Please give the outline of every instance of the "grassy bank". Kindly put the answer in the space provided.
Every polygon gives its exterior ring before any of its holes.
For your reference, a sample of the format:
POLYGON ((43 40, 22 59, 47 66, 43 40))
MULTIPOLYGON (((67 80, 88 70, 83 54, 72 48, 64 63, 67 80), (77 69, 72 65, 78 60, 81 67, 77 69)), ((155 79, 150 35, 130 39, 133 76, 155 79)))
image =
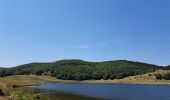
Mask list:
POLYGON ((41 95, 37 97, 35 97, 39 94, 33 94, 25 93, 20 87, 26 86, 30 86, 43 84, 47 82, 65 82, 63 83, 70 82, 68 83, 73 82, 77 82, 79 81, 69 80, 59 80, 54 77, 48 76, 42 76, 26 75, 15 75, 13 76, 5 77, 1 77, 0 80, 0 100, 9 100, 9 99, 11 100, 10 98, 14 98, 12 100, 44 100, 48 100, 48 98, 46 99, 42 98, 42 96, 41 95), (34 98, 41 98, 39 99, 32 99, 34 98))
POLYGON ((45 77, 41 76, 35 76, 22 75, 18 75, 14 76, 4 77, 0 78, 0 100, 10 100, 12 97, 12 100, 21 100, 19 99, 24 100, 40 100, 40 97, 41 97, 41 100, 42 100, 42 98, 40 95, 36 94, 29 94, 22 91, 23 90, 18 87, 28 86, 35 85, 37 85, 42 84, 48 81, 53 81, 54 79, 53 77, 43 76, 45 77), (39 99, 37 99, 38 97, 39 99))

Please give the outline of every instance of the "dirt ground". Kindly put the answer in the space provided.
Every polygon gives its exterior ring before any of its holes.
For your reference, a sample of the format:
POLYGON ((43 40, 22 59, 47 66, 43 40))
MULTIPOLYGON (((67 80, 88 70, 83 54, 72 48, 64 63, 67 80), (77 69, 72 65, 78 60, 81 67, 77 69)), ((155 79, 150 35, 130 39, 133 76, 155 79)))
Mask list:
POLYGON ((8 96, 0 96, 0 100, 10 100, 8 96))

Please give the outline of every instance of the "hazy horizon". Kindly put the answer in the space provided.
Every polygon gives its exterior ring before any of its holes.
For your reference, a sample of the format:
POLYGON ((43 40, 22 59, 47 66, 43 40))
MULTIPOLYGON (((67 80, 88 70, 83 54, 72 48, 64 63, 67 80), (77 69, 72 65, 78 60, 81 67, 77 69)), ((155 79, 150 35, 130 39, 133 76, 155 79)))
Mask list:
POLYGON ((159 65, 170 65, 170 38, 170 1, 168 0, 135 0, 0 0, 0 66, 10 67, 33 62, 48 62, 65 59, 80 59, 88 61, 97 61, 120 60, 125 60, 136 61, 159 65))

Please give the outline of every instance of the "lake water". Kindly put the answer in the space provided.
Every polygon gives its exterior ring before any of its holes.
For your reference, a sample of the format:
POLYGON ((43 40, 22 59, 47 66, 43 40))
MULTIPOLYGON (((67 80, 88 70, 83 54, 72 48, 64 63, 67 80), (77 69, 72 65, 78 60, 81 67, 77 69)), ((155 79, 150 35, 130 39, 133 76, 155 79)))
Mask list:
POLYGON ((39 86, 32 86, 31 88, 35 93, 35 89, 38 93, 41 90, 41 94, 42 93, 47 94, 51 96, 57 100, 170 100, 170 85, 136 85, 118 84, 99 84, 81 83, 49 83, 39 86), (40 89, 40 90, 37 90, 38 89, 40 89))

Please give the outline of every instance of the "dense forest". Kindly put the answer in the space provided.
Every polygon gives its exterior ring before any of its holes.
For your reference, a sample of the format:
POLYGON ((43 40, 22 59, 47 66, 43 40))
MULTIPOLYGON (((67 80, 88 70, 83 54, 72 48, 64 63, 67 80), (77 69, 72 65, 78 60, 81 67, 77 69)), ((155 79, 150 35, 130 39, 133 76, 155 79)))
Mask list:
POLYGON ((95 80, 102 79, 106 79, 104 80, 111 79, 120 79, 129 76, 137 75, 142 74, 149 72, 151 72, 162 67, 150 64, 143 63, 139 62, 135 62, 123 60, 110 61, 100 62, 90 62, 79 60, 62 60, 58 61, 49 63, 32 63, 18 66, 9 68, 0 68, 0 75, 1 77, 13 75, 50 75, 55 77, 59 79, 68 80, 84 80, 97 79, 95 80))

